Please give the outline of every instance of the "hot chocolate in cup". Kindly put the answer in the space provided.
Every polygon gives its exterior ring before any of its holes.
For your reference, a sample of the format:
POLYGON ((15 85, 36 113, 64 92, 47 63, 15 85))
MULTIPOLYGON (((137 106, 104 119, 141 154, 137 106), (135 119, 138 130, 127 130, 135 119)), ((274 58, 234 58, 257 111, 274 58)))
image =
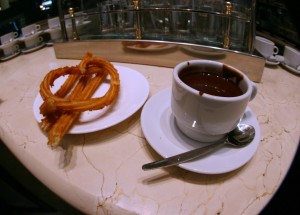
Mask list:
POLYGON ((243 73, 239 70, 229 65, 214 61, 206 60, 193 60, 180 63, 174 67, 172 85, 171 108, 172 112, 175 117, 176 124, 181 132, 190 138, 202 142, 215 142, 225 137, 225 135, 236 127, 243 115, 249 102, 256 96, 257 89, 255 84, 243 73))

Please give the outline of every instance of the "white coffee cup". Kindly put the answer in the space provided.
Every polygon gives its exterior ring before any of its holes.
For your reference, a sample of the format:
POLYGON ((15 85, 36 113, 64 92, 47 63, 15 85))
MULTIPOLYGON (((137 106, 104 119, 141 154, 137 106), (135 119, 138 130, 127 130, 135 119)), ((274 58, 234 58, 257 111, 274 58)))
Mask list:
POLYGON ((59 17, 53 17, 55 18, 51 18, 47 20, 48 24, 48 26, 50 29, 59 28, 60 28, 60 22, 59 17))
POLYGON ((268 59, 272 56, 278 54, 279 50, 277 46, 276 46, 274 42, 263 37, 257 36, 255 38, 255 49, 264 57, 268 59))
POLYGON ((1 37, 1 44, 3 45, 7 43, 11 42, 16 38, 18 37, 18 32, 11 32, 6 34, 2 36, 1 37))
POLYGON ((297 50, 289 46, 285 46, 284 51, 284 55, 283 53, 284 59, 284 63, 296 69, 300 70, 299 65, 300 67, 300 52, 297 50))
POLYGON ((48 33, 49 33, 51 40, 53 40, 53 41, 61 39, 62 37, 61 29, 59 28, 55 28, 51 29, 48 29, 43 32, 48 33))
POLYGON ((25 37, 23 41, 24 41, 26 48, 32 48, 38 45, 43 41, 43 37, 41 36, 38 35, 40 34, 33 34, 33 35, 25 37))
POLYGON ((21 29, 22 31, 22 35, 25 37, 35 34, 41 29, 41 26, 38 24, 33 24, 26 26, 21 29))
MULTIPOLYGON (((257 90, 256 85, 243 73, 239 70, 231 66, 219 62, 207 60, 189 60, 181 63, 175 66, 173 72, 172 85, 171 108, 172 112, 175 117, 178 128, 187 136, 195 140, 203 142, 212 142, 217 141, 225 137, 225 135, 236 127, 243 115, 249 102, 256 96, 257 90), (228 97, 222 96, 218 96, 205 93, 199 91, 186 84, 182 78, 182 74, 189 75, 192 73, 197 75, 201 73, 224 74, 231 76, 234 83, 234 87, 238 87, 241 91, 241 95, 228 97)), ((191 77, 191 80, 197 80, 195 81, 205 80, 198 77, 191 77)), ((220 86, 222 92, 226 87, 220 86)), ((203 83, 209 86, 212 86, 210 83, 203 83)))
POLYGON ((6 56, 10 56, 20 51, 19 46, 17 43, 17 41, 12 41, 14 42, 7 43, 3 45, 0 46, 0 50, 1 49, 3 50, 3 54, 6 56))

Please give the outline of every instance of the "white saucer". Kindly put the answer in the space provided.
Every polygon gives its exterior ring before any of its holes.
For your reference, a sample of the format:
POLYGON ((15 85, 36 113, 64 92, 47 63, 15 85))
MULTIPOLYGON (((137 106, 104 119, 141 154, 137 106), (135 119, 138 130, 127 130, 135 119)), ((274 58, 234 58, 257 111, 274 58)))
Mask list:
POLYGON ((300 75, 300 71, 282 62, 281 65, 288 70, 296 74, 300 75))
MULTIPOLYGON (((102 130, 108 128, 117 124, 128 118, 138 111, 148 98, 150 89, 149 84, 147 80, 142 74, 137 71, 127 67, 119 66, 114 66, 118 71, 120 79, 120 91, 117 100, 112 104, 100 110, 91 111, 87 111, 83 112, 78 120, 70 130, 68 133, 71 134, 79 134, 93 132, 102 130)), ((39 93, 38 94, 33 105, 33 111, 35 118, 39 123, 43 117, 40 113, 39 107, 44 102, 39 93)), ((93 97, 99 97, 104 95, 107 91, 110 85, 106 80, 96 91, 93 97)), ((58 78, 54 83, 54 85, 51 89, 52 92, 55 92, 64 82, 67 77, 67 75, 58 78)))
MULTIPOLYGON (((165 158, 199 147, 207 145, 203 143, 198 142, 187 137, 179 131, 175 123, 175 120, 170 108, 171 92, 171 88, 167 88, 152 96, 145 104, 141 114, 141 124, 144 135, 149 143, 155 151, 165 158)), ((229 172, 241 167, 247 163, 254 155, 260 143, 260 129, 259 124, 253 112, 248 107, 240 123, 250 124, 255 127, 256 134, 254 140, 248 146, 241 148, 224 147, 213 153, 197 160, 180 164, 179 167, 196 173, 213 174, 219 174, 229 172)))
POLYGON ((266 60, 266 64, 271 66, 278 65, 281 63, 278 61, 272 61, 266 60))
POLYGON ((22 53, 27 54, 25 53, 30 53, 34 51, 38 50, 42 48, 46 45, 43 41, 42 43, 41 43, 38 45, 34 47, 30 48, 24 48, 22 51, 22 53))
POLYGON ((2 61, 6 61, 11 59, 17 56, 22 52, 20 51, 18 52, 17 52, 9 56, 3 56, 0 60, 2 61))

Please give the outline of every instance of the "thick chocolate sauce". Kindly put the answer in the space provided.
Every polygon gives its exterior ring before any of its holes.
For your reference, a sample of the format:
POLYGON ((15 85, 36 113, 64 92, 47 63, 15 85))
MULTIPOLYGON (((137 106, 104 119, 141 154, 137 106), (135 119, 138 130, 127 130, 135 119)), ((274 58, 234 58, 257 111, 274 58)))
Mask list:
POLYGON ((188 64, 188 66, 182 70, 179 74, 179 78, 186 84, 191 87, 199 91, 200 96, 205 93, 212 95, 226 97, 232 97, 239 96, 243 94, 242 90, 238 87, 239 83, 243 78, 243 76, 225 65, 223 66, 222 71, 211 71, 213 70, 207 71, 202 69, 198 66, 192 66, 188 64))

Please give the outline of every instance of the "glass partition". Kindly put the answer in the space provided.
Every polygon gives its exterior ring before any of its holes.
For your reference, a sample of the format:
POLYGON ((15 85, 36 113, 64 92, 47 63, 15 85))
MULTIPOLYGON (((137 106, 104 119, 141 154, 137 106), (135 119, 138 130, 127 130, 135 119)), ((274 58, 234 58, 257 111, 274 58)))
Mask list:
POLYGON ((96 1, 96 8, 85 8, 85 4, 79 5, 74 4, 69 7, 67 12, 65 7, 61 6, 60 16, 64 23, 67 37, 64 40, 114 39, 140 39, 190 43, 229 49, 249 53, 253 53, 253 41, 255 33, 255 13, 255 0, 230 1, 218 0, 165 0, 161 1, 155 0, 135 0, 131 1, 121 0, 107 0, 103 1, 96 1), (75 25, 72 25, 73 18, 75 25))

